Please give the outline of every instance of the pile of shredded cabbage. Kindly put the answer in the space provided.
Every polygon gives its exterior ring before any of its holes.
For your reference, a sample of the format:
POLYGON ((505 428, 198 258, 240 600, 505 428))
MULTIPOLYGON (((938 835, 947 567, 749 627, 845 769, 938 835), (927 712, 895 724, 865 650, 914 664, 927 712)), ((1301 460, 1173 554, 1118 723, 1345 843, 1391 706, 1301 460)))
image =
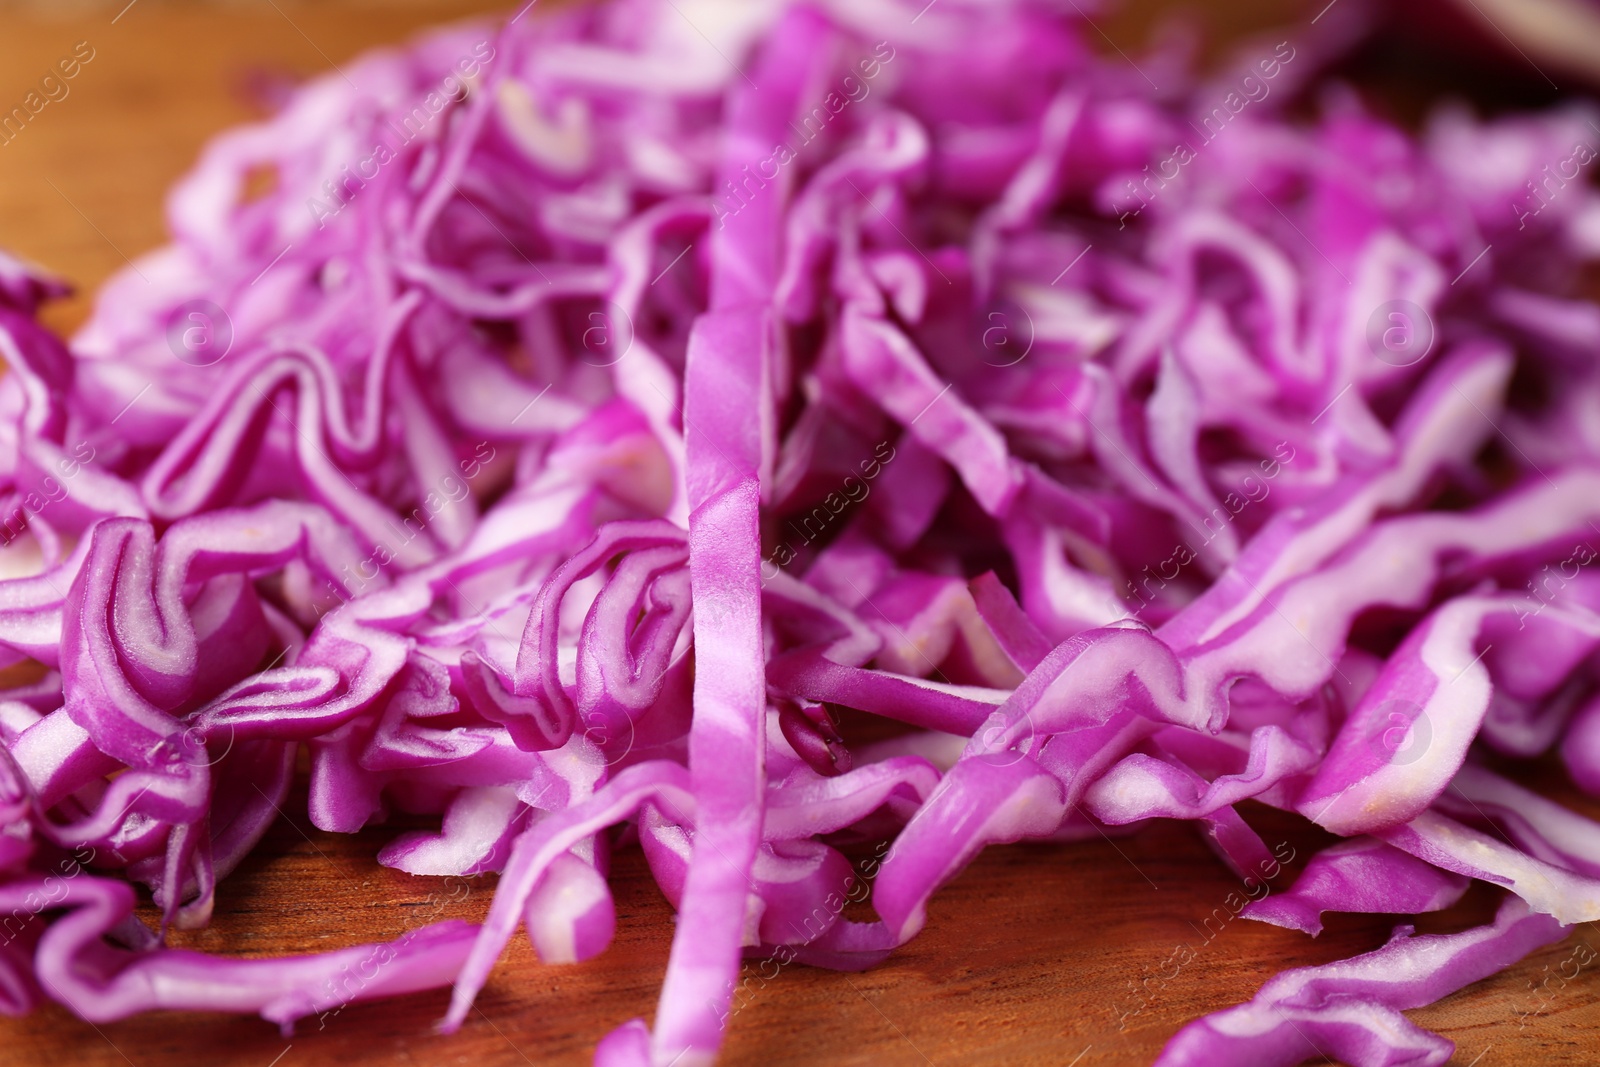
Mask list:
POLYGON ((0 1011, 22 1013, 45 996, 96 1022, 156 1008, 256 1012, 283 1025, 349 1001, 454 984, 447 1026, 459 1025, 520 925, 546 962, 587 960, 613 937, 608 850, 635 839, 679 916, 654 1028, 636 1019, 599 1040, 597 1064, 695 1067, 715 1060, 743 957, 865 968, 919 933, 930 897, 985 846, 1024 839, 1077 840, 1156 819, 1187 819, 1240 876, 1273 862, 1239 803, 1283 808, 1345 838, 1245 915, 1317 934, 1323 911, 1408 915, 1450 907, 1474 878, 1506 889, 1496 922, 1461 934, 1397 937, 1374 954, 1279 975, 1249 1003, 1189 1024, 1160 1064, 1288 1064, 1326 1053, 1354 1065, 1443 1064, 1453 1045, 1402 1016, 1600 917, 1600 827, 1488 769, 1557 750, 1577 785, 1600 793, 1600 308, 1575 295, 1600 242, 1591 110, 1481 120, 1446 110, 1417 141, 1314 76, 1360 29, 1338 10, 1199 79, 1176 43, 1137 58, 1096 52, 1074 2, 615 2, 445 31, 310 82, 271 119, 218 137, 169 201, 174 242, 113 279, 69 347, 35 321, 60 284, 13 258, 0 259, 0 455, 5 507, 0 589, 0 1011), (486 924, 436 923, 392 942, 291 959, 226 959, 165 946, 165 930, 205 925, 217 890, 286 804, 299 758, 309 763, 310 821, 350 833, 397 811, 439 816, 438 831, 401 833, 379 861, 422 876, 502 871, 486 924), (142 885, 164 917, 157 931, 137 917, 142 885))

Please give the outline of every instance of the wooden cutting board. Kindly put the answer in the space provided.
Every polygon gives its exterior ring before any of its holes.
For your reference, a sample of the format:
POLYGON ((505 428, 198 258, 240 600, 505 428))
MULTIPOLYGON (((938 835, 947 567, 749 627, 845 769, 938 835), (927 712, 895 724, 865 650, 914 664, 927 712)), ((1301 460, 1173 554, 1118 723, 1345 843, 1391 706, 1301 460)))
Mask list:
MULTIPOLYGON (((860 975, 747 966, 723 1061, 727 1066, 1038 1064, 1071 1067, 1148 1064, 1185 1020, 1245 999, 1281 968, 1332 961, 1381 945, 1391 924, 1382 918, 1336 917, 1319 940, 1231 917, 1230 896, 1241 887, 1185 825, 1164 824, 1116 841, 991 849, 934 899, 927 930, 885 965, 860 975), (1185 944, 1194 957, 1175 973, 1167 961, 1185 944)), ((82 40, 94 52, 62 100, 50 104, 15 142, 0 149, 0 243, 62 273, 87 291, 163 238, 161 201, 209 134, 251 115, 240 89, 259 71, 321 72, 371 45, 401 41, 424 24, 501 6, 487 3, 245 2, 211 7, 118 0, 108 5, 0 6, 0 103, 7 109, 82 40)), ((587 1064, 596 1039, 630 1017, 651 1017, 673 930, 673 916, 635 850, 615 862, 618 937, 601 959, 575 967, 542 967, 521 938, 514 942, 462 1032, 448 1037, 432 1033, 447 999, 442 991, 351 1007, 286 1037, 258 1019, 167 1013, 93 1027, 58 1009, 0 1023, 0 1067, 70 1064, 86 1067, 322 1067, 587 1064)), ((391 937, 440 918, 482 919, 495 879, 475 879, 469 890, 379 867, 374 856, 395 828, 342 837, 310 828, 301 791, 254 855, 219 888, 214 925, 180 943, 219 954, 254 956, 317 951, 391 937)), ((1458 1042, 1457 1067, 1600 1064, 1600 966, 1558 977, 1582 940, 1600 946, 1600 931, 1579 929, 1565 942, 1412 1018, 1458 1042)), ((1285 17, 1272 0, 1249 0, 1202 13, 1223 41, 1285 17)), ((1284 841, 1299 857, 1274 884, 1281 889, 1321 841, 1274 812, 1246 810, 1272 846, 1284 841)), ((1106 50, 1136 51, 1159 0, 1151 0, 1096 26, 1106 50)), ((1424 924, 1426 930, 1451 930, 1487 920, 1495 901, 1477 891, 1453 912, 1424 924)), ((1528 776, 1540 788, 1600 816, 1600 804, 1575 796, 1558 767, 1549 764, 1528 776)), ((52 309, 49 320, 65 330, 82 320, 88 299, 80 295, 52 309)), ((1429 97, 1413 83, 1397 92, 1429 97)))

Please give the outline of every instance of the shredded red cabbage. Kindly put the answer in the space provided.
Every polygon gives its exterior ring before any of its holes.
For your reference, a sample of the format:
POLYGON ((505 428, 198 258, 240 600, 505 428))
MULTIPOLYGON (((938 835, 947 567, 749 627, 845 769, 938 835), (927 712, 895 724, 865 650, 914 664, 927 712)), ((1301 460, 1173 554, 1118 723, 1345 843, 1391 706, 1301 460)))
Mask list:
POLYGON ((1545 169, 1594 159, 1595 113, 1580 108, 1484 121, 1447 110, 1416 140, 1330 87, 1313 121, 1288 116, 1321 67, 1362 32, 1354 4, 1199 79, 1175 46, 1137 58, 1096 56, 1071 1, 702 5, 619 1, 444 31, 305 85, 271 119, 220 136, 170 198, 172 243, 111 281, 70 347, 35 319, 60 283, 0 256, 0 446, 5 532, 0 554, 0 1011, 22 1013, 45 996, 94 1021, 161 1007, 256 1012, 281 1024, 355 1000, 454 984, 446 1026, 458 1026, 519 925, 547 963, 591 959, 614 935, 608 856, 626 823, 679 916, 654 1029, 634 1020, 599 1042, 598 1064, 694 1067, 716 1058, 742 956, 866 968, 918 933, 931 896, 985 846, 1024 839, 1075 840, 1161 818, 1186 820, 1242 875, 1278 866, 1238 805, 1278 807, 1346 838, 1245 916, 1318 934, 1324 911, 1409 915, 1449 908, 1475 878, 1509 890, 1495 924, 1453 936, 1407 937, 1345 963, 1281 974, 1249 1003, 1189 1025, 1162 1064, 1288 1064, 1331 1051, 1353 1064, 1443 1064, 1452 1046, 1398 1015, 1483 977, 1600 914, 1600 826, 1488 769, 1483 754, 1527 760, 1558 750, 1579 787, 1600 795, 1600 433, 1600 308, 1574 295, 1600 247, 1600 200, 1584 182, 1541 183, 1545 169), (304 752, 315 825, 349 833, 398 811, 439 816, 439 831, 401 833, 379 860, 419 876, 503 872, 485 926, 437 923, 393 942, 283 960, 233 960, 165 947, 165 929, 204 926, 217 888, 279 815, 304 752), (149 889, 161 929, 137 918, 135 884, 149 889))

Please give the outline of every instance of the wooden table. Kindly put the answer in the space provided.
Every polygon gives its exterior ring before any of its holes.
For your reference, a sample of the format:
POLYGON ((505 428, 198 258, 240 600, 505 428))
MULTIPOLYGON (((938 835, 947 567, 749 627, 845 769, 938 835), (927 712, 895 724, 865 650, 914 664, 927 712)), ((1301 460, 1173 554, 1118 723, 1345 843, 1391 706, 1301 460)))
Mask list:
MULTIPOLYGON (((1150 1063, 1170 1034, 1192 1016, 1247 999, 1266 978, 1288 966, 1325 962, 1375 948, 1389 930, 1387 920, 1336 916, 1320 939, 1238 920, 1208 941, 1200 925, 1238 886, 1187 827, 1168 823, 1115 842, 991 849, 934 899, 926 932, 879 969, 853 976, 789 966, 768 984, 753 980, 733 1021, 723 1062, 731 1066, 1030 1064, 1085 1067, 1150 1063), (1130 990, 1186 942, 1197 954, 1123 1029, 1118 1021, 1134 1004, 1130 990)), ((126 260, 162 241, 161 199, 210 133, 251 114, 238 89, 252 68, 316 73, 373 44, 400 41, 424 24, 500 5, 429 0, 389 5, 284 0, 206 7, 141 0, 125 11, 118 1, 62 14, 42 5, 0 7, 0 103, 15 100, 80 40, 96 51, 64 100, 50 105, 16 142, 0 150, 0 242, 92 289, 126 260)), ((586 1064, 598 1037, 630 1017, 652 1014, 673 928, 672 914, 635 851, 615 863, 618 938, 601 959, 576 967, 541 967, 522 938, 515 940, 462 1032, 445 1038, 431 1032, 446 1003, 443 991, 353 1007, 286 1038, 260 1019, 167 1014, 94 1027, 55 1009, 0 1023, 0 1067, 189 1067, 586 1064)), ((214 925, 181 943, 226 955, 263 955, 314 951, 390 937, 437 918, 482 919, 495 879, 481 878, 467 897, 441 892, 439 882, 378 867, 374 857, 394 828, 346 836, 320 833, 298 813, 276 827, 242 868, 219 888, 214 925)), ((1518 1021, 1534 1004, 1529 983, 1544 980, 1592 928, 1414 1017, 1458 1041, 1457 1066, 1600 1064, 1600 977, 1589 969, 1549 998, 1546 1014, 1518 1021)), ((1226 39, 1284 16, 1270 0, 1251 0, 1203 16, 1226 39)), ((1108 39, 1130 48, 1144 37, 1154 0, 1098 23, 1108 39)), ((1289 839, 1303 858, 1319 841, 1274 812, 1246 811, 1272 843, 1289 839)), ((1475 891, 1462 906, 1423 925, 1428 930, 1458 929, 1488 919, 1494 900, 1475 891)), ((1600 805, 1575 797, 1557 768, 1536 773, 1543 788, 1597 815, 1600 805)), ((82 295, 53 308, 50 321, 65 329, 80 322, 88 304, 82 295)), ((288 810, 304 812, 303 793, 288 810)))

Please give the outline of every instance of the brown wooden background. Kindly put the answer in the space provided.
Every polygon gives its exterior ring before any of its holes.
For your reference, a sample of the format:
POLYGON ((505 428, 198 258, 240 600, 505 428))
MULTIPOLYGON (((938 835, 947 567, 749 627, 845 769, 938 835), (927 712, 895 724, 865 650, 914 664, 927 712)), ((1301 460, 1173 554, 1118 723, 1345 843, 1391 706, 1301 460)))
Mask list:
MULTIPOLYGON (((728 1066, 1030 1064, 1085 1067, 1150 1063, 1170 1034, 1192 1016, 1247 999, 1264 980, 1285 967, 1329 961, 1381 945, 1388 921, 1337 917, 1319 940, 1247 921, 1231 922, 1208 944, 1199 925, 1238 885, 1185 826, 1165 825, 1117 842, 993 849, 934 900, 927 931, 884 966, 862 975, 838 975, 794 965, 740 1001, 723 1058, 728 1066), (1128 987, 1156 971, 1181 942, 1198 954, 1121 1032, 1118 1016, 1134 1004, 1128 987)), ((486 3, 261 0, 204 6, 144 1, 51 3, 0 3, 0 101, 8 106, 81 39, 97 50, 62 102, 52 103, 14 144, 0 149, 0 242, 92 289, 112 271, 163 239, 162 197, 210 133, 252 114, 239 89, 252 69, 316 73, 374 44, 400 41, 428 23, 503 6, 486 3)), ((49 1064, 132 1067, 585 1064, 599 1036, 631 1016, 651 1016, 673 928, 671 913, 635 851, 616 861, 617 940, 600 960, 576 967, 542 967, 519 937, 462 1032, 448 1038, 432 1033, 447 998, 442 992, 347 1008, 320 1028, 313 1018, 289 1039, 258 1019, 169 1014, 92 1027, 57 1009, 0 1023, 0 1067, 49 1064)), ((277 826, 243 868, 220 886, 215 924, 182 943, 223 954, 254 955, 316 951, 393 936, 437 918, 481 919, 494 881, 482 878, 465 900, 426 880, 380 868, 373 858, 393 829, 346 836, 323 834, 299 814, 277 826)), ((1600 966, 1549 995, 1546 1013, 1520 1021, 1536 1005, 1529 984, 1544 980, 1583 938, 1600 947, 1600 931, 1584 929, 1521 965, 1413 1017, 1457 1041, 1456 1067, 1600 1064, 1600 966)), ((1355 69, 1355 78, 1408 117, 1459 73, 1424 51, 1388 46, 1355 69)), ((1219 41, 1288 19, 1290 7, 1267 0, 1212 5, 1197 16, 1219 41)), ((1098 23, 1108 46, 1135 50, 1162 0, 1146 0, 1098 23)), ((1248 811, 1272 844, 1288 838, 1304 857, 1317 842, 1271 812, 1248 811)), ((1488 918, 1494 900, 1476 892, 1458 909, 1423 926, 1453 930, 1488 918)), ((1600 815, 1600 805, 1576 797, 1553 764, 1530 776, 1546 790, 1600 815)), ((67 329, 81 320, 88 303, 81 295, 51 311, 51 322, 67 329)), ((1497 98, 1539 95, 1514 76, 1497 98)))

